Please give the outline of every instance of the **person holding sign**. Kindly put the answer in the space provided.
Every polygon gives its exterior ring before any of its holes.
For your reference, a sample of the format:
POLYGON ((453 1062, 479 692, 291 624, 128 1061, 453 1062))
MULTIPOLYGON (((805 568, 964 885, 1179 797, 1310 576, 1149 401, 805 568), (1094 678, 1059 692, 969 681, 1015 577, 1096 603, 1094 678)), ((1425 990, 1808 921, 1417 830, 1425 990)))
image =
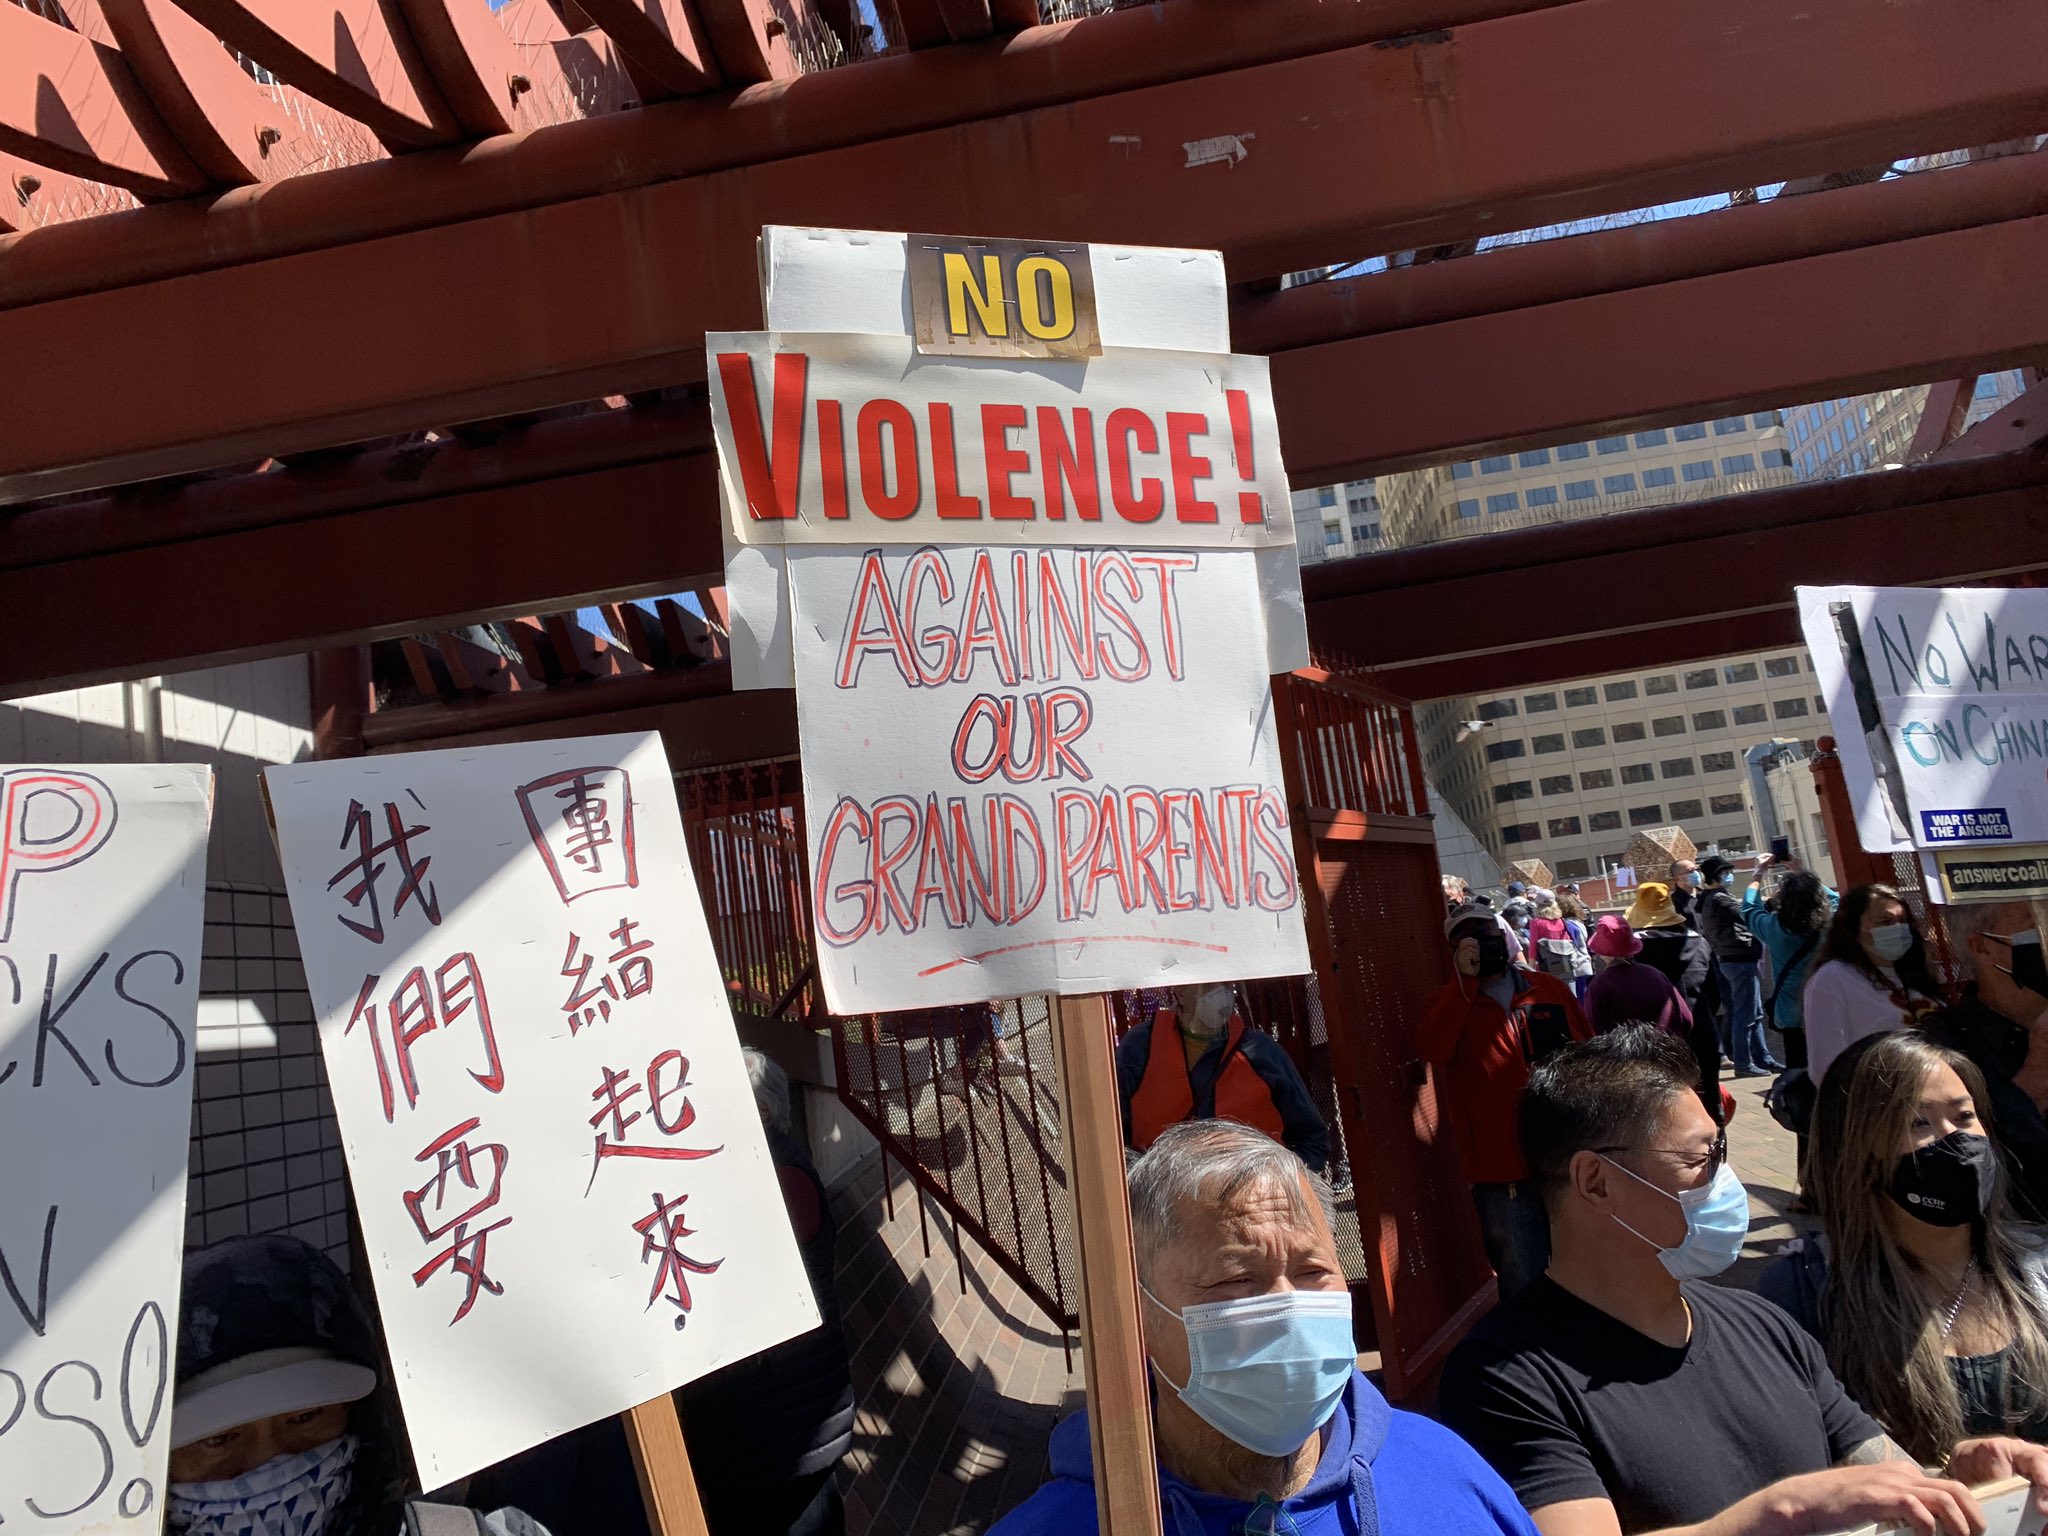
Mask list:
POLYGON ((1446 923, 1455 973, 1432 998, 1417 1033, 1416 1050, 1436 1073, 1439 1099, 1453 1130, 1478 1214, 1485 1251, 1499 1278, 1501 1296, 1508 1297, 1541 1274, 1548 1252, 1548 1227, 1515 1132, 1515 1115, 1532 1066, 1573 1039, 1588 1039, 1592 1031, 1568 983, 1517 964, 1506 926, 1489 908, 1475 904, 1453 910, 1446 923))
MULTIPOLYGON (((1430 1531, 1435 1536, 1536 1536, 1508 1489, 1461 1440, 1428 1418, 1392 1409, 1355 1364, 1352 1306, 1332 1233, 1333 1207, 1327 1187, 1285 1149, 1249 1127, 1215 1119, 1169 1126, 1130 1170, 1130 1199, 1145 1348, 1154 1381, 1161 1502, 1166 1530, 1180 1536, 1266 1533, 1317 1536, 1430 1531)), ((990 1536, 1087 1536, 1099 1530, 1087 1412, 1063 1420, 1052 1435, 1050 1481, 995 1527, 990 1536)))
POLYGON ((1820 1345, 1767 1299, 1708 1283, 1738 1258, 1749 1229, 1748 1193, 1727 1159, 1726 1133, 1699 1103, 1694 1055, 1674 1037, 1640 1026, 1569 1047, 1534 1071, 1522 1109, 1523 1142, 1549 1207, 1553 1253, 1549 1273, 1486 1318, 1450 1357, 1441 1390, 1442 1415, 1504 1475, 1544 1536, 1611 1536, 1648 1531, 1691 1536, 1818 1536, 1874 1522, 1961 1536, 1984 1529, 1967 1485, 2023 1474, 2036 1486, 2037 1508, 2048 1511, 2048 1450, 2005 1436, 1960 1441, 1946 1452, 1946 1476, 1929 1476, 1850 1396, 1830 1369, 1820 1345))
POLYGON ((1899 1443, 1923 1461, 1935 1462, 1964 1434, 2010 1433, 2037 1442, 2048 1440, 2048 1241, 2010 1220, 1998 1154, 1978 1110, 1986 1085, 1970 1061, 1908 1030, 1859 1041, 1836 1060, 1816 1106, 1812 1173, 1821 1195, 1827 1233, 1772 1261, 1758 1287, 1821 1341, 1838 1376, 1899 1443))
POLYGON ((1245 1025, 1229 983, 1176 987, 1172 1003, 1129 1032, 1117 1048, 1117 1067, 1127 1145, 1143 1152, 1169 1127, 1185 1120, 1224 1119, 1260 1129, 1295 1153, 1312 1172, 1322 1173, 1328 1157, 1328 1129, 1293 1062, 1269 1035, 1245 1025))

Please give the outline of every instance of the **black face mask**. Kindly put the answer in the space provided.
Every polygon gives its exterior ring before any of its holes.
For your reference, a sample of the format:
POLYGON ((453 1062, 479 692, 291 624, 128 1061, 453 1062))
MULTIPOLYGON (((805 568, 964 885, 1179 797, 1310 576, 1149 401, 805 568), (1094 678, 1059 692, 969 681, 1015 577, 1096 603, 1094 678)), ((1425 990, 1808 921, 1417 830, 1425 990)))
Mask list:
POLYGON ((1504 936, 1496 926, 1475 935, 1478 948, 1478 966, 1477 975, 1481 978, 1497 978, 1505 975, 1509 967, 1508 945, 1504 936))
POLYGON ((1888 1189, 1892 1199, 1906 1212, 1926 1224, 1945 1227, 1960 1226, 1982 1217, 1997 1185, 2000 1162, 1988 1137, 1958 1130, 1898 1160, 1888 1189))
POLYGON ((2048 957, 2044 957, 2043 945, 2037 940, 2030 943, 2014 943, 2009 947, 2012 958, 2011 976, 2018 985, 2044 998, 2048 998, 2048 957))

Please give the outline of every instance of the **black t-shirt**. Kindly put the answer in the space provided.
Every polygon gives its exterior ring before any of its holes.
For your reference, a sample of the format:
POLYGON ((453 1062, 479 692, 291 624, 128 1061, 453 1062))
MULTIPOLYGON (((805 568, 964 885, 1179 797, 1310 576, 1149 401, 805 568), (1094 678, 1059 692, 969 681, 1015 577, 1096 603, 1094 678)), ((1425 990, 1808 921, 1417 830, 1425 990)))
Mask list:
POLYGON ((1689 1344, 1675 1350, 1651 1340, 1542 1277, 1487 1318, 1451 1356, 1441 1387, 1441 1410, 1447 1422, 1483 1454, 1531 1511, 1563 1501, 1605 1497, 1615 1505, 1623 1533, 1701 1522, 1770 1483, 1830 1467, 1882 1431, 1836 1382, 1817 1343, 1772 1303, 1747 1293, 1699 1283, 1683 1287, 1694 1324, 1689 1344))

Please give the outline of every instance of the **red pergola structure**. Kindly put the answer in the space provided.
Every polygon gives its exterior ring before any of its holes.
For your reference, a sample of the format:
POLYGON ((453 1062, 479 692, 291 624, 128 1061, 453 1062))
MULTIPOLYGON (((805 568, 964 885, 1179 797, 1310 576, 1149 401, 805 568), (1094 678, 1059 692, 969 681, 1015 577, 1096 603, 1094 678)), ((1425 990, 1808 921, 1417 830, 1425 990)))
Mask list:
MULTIPOLYGON (((794 750, 788 695, 731 693, 724 665, 649 631, 626 666, 542 629, 525 671, 591 683, 493 692, 459 642, 415 640, 410 659, 445 704, 365 714, 365 643, 697 589, 713 611, 722 549, 701 382, 704 332, 760 324, 754 236, 765 222, 1218 247, 1236 286, 1237 346, 1270 355, 1289 474, 1300 484, 2048 360, 2048 154, 2029 153, 1813 192, 1281 289, 1284 274, 1871 167, 2048 132, 2048 8, 1989 0, 1172 0, 1047 23, 1038 0, 882 0, 879 38, 838 0, 390 0, 0 0, 0 411, 0 696, 316 648, 328 751, 519 734, 602 712, 617 728, 689 720, 705 766, 794 750)), ((1311 634, 1411 699, 1788 642, 1794 583, 2030 580, 2048 568, 2048 401, 2031 396, 1923 463, 1891 473, 1394 552, 1309 573, 1311 634)), ((1356 845, 1427 829, 1366 820, 1344 830, 1356 845)))

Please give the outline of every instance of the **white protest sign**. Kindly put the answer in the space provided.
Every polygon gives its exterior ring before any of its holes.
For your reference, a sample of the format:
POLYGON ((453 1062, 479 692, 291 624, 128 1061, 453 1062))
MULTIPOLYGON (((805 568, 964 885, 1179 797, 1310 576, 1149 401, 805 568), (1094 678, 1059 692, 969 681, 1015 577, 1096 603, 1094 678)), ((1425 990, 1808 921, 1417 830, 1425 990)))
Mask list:
POLYGON ((1090 549, 891 548, 793 551, 790 566, 813 907, 826 992, 835 1011, 895 1010, 1043 991, 1062 993, 1296 973, 1308 967, 1288 809, 1273 721, 1255 562, 1232 552, 1090 549))
POLYGON ((431 1488, 816 1327, 818 1318, 758 1118, 690 866, 670 773, 657 735, 638 733, 268 768, 266 783, 377 1295, 420 1473, 431 1488))
POLYGON ((731 532, 741 543, 927 542, 1255 548, 1293 543, 1295 534, 1280 456, 1266 358, 1128 348, 1074 361, 920 356, 910 337, 756 332, 707 336, 714 429, 731 532))
POLYGON ((1837 748, 1856 807, 1859 841, 1871 853, 2011 843, 2048 844, 2048 593, 2026 589, 1797 588, 1802 627, 1836 731, 1837 748))
POLYGON ((158 1528, 164 1503, 184 1229, 211 769, 197 765, 126 765, 0 768, 0 1169, 0 1527, 53 1535, 158 1528))

